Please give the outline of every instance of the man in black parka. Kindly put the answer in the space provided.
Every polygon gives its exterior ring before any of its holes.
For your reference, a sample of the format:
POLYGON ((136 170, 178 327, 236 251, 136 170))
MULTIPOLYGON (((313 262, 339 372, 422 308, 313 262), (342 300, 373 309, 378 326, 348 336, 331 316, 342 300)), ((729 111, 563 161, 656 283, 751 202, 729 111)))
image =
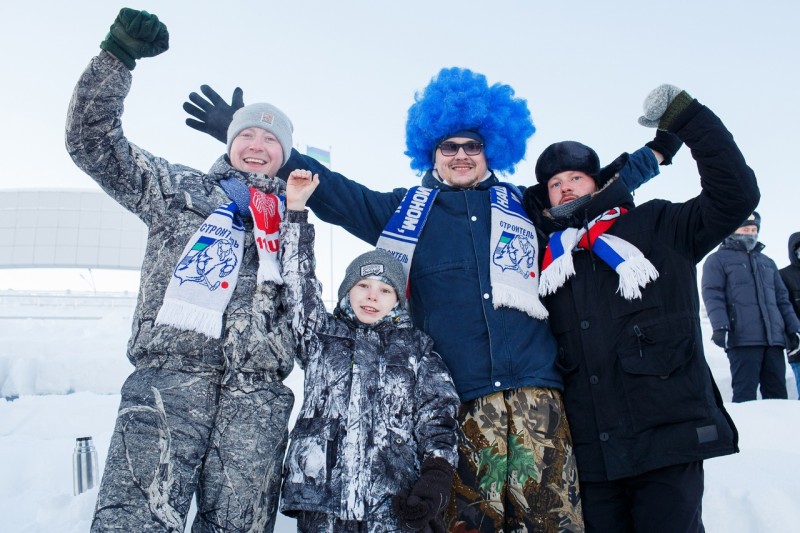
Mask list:
MULTIPOLYGON (((779 271, 781 277, 789 293, 789 299, 797 316, 800 317, 800 232, 796 232, 789 237, 788 244, 788 248, 790 264, 779 271)), ((794 373, 798 391, 800 394, 800 345, 794 349, 789 349, 787 352, 788 361, 794 373)))
POLYGON ((713 330, 712 341, 725 350, 729 360, 732 380, 733 402, 756 401, 759 388, 763 399, 787 399, 785 349, 794 350, 800 340, 800 323, 790 302, 788 293, 774 261, 763 253, 764 245, 757 240, 762 218, 757 212, 752 212, 732 234, 725 238, 719 249, 708 257, 703 265, 702 296, 713 330))
POLYGON ((674 86, 662 85, 648 95, 641 124, 673 132, 689 147, 699 169, 701 194, 681 204, 656 199, 635 207, 631 196, 615 174, 625 155, 601 171, 590 148, 575 142, 556 143, 544 151, 536 165, 537 185, 525 191, 525 210, 550 236, 540 280, 540 292, 548 294, 545 301, 558 345, 558 364, 565 381, 564 399, 575 446, 587 531, 702 532, 703 459, 738 452, 738 433, 724 406, 704 356, 700 324, 696 264, 757 206, 760 196, 755 177, 725 126, 709 109, 674 86))

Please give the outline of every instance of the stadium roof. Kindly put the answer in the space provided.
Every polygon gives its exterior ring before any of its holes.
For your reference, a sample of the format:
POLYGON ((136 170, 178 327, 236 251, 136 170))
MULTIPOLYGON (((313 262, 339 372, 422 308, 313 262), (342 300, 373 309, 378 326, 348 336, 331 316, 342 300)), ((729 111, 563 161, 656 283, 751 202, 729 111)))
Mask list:
POLYGON ((70 189, 0 189, 0 268, 85 268, 139 270, 145 250, 147 233, 145 224, 101 191, 70 189))

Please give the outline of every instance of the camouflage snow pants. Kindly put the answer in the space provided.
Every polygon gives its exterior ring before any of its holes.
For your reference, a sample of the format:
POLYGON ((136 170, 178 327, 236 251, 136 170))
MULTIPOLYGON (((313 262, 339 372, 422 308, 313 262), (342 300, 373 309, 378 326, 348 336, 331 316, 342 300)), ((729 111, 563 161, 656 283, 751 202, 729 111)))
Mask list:
POLYGON ((583 532, 584 528, 579 489, 577 467, 572 448, 571 437, 560 393, 551 389, 527 387, 494 393, 462 404, 459 415, 459 460, 452 497, 446 516, 450 532, 583 532))
POLYGON ((322 533, 326 532, 345 533, 391 533, 396 532, 400 533, 407 532, 407 530, 400 528, 393 519, 379 521, 347 521, 338 519, 333 515, 319 512, 303 511, 297 515, 297 529, 298 533, 322 533))
POLYGON ((219 388, 220 372, 184 372, 161 368, 142 368, 134 371, 122 386, 120 407, 100 487, 91 531, 183 532, 187 514, 196 491, 198 495, 198 512, 193 527, 193 532, 216 531, 245 531, 252 527, 260 531, 272 531, 279 492, 278 479, 287 436, 287 424, 293 401, 292 392, 280 382, 269 384, 266 389, 244 394, 219 388))

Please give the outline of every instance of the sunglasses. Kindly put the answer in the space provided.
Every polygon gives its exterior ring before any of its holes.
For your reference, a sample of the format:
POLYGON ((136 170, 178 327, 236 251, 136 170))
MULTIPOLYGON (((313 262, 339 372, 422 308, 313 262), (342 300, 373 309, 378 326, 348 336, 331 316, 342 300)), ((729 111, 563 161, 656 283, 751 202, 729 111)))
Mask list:
POLYGON ((438 147, 443 156, 454 156, 458 153, 459 149, 463 148, 466 155, 473 156, 480 154, 482 152, 483 144, 479 142, 472 141, 472 142, 461 143, 449 142, 442 142, 438 147))

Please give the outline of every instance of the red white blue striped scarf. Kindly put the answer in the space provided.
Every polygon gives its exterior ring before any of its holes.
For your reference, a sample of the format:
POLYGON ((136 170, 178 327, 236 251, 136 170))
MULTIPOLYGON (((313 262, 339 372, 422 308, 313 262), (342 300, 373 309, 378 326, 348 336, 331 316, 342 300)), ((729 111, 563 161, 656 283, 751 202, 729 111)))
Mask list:
POLYGON ((552 233, 544 254, 539 286, 539 292, 542 297, 554 293, 571 277, 575 274, 572 252, 576 250, 590 250, 619 274, 620 281, 617 292, 629 301, 641 297, 641 289, 660 275, 657 270, 638 248, 625 240, 615 236, 606 234, 607 230, 628 210, 624 208, 616 207, 605 212, 593 220, 585 227, 568 229, 552 233))

